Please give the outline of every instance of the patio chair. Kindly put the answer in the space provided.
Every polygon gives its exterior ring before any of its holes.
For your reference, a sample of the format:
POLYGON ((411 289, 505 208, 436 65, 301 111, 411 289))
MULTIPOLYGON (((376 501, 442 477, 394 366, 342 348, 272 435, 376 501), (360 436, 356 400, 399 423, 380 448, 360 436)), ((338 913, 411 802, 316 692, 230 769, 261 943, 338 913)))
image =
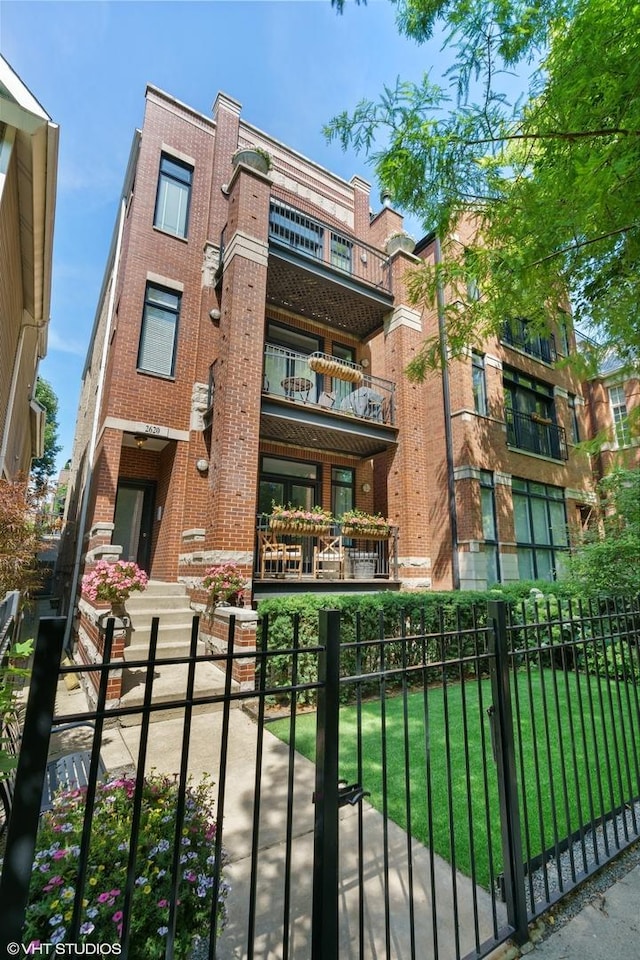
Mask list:
POLYGON ((344 579, 345 554, 342 537, 327 535, 319 536, 317 544, 314 548, 313 567, 313 575, 315 579, 325 576, 344 579))
POLYGON ((302 546, 298 544, 292 544, 279 541, 273 532, 259 532, 260 575, 262 580, 269 576, 284 576, 288 573, 296 573, 299 579, 302 575, 302 546))

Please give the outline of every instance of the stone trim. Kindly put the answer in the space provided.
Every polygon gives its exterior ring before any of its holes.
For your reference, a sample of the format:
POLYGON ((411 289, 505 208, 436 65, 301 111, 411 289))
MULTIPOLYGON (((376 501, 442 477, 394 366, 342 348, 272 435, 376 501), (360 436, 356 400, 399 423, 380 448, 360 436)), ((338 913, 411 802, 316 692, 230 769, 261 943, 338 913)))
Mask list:
POLYGON ((203 251, 202 278, 203 286, 210 287, 214 287, 216 282, 216 273, 220 264, 220 248, 218 244, 207 241, 204 246, 203 251))
POLYGON ((170 145, 162 141, 161 148, 161 152, 170 155, 194 168, 196 167, 196 162, 193 158, 170 145))
POLYGON ((471 479, 479 481, 481 476, 481 469, 477 467, 468 465, 463 465, 454 467, 453 473, 455 481, 471 479))
POLYGON ((207 551, 197 551, 198 561, 194 561, 190 558, 196 554, 179 554, 179 564, 187 565, 194 562, 198 562, 209 565, 231 562, 247 565, 253 565, 254 556, 253 552, 228 550, 211 550, 207 551))
POLYGON ((180 281, 149 271, 147 271, 146 278, 148 282, 157 283, 181 293, 184 292, 184 283, 180 281))
POLYGON ((267 267, 268 257, 268 244, 263 242, 240 231, 236 232, 230 241, 225 247, 223 259, 223 264, 225 271, 233 258, 238 255, 261 266, 267 267))
POLYGON ((554 397, 559 397, 563 399, 568 400, 569 395, 569 391, 565 388, 557 385, 554 385, 553 389, 554 397))
POLYGON ((583 491, 569 488, 565 488, 564 495, 565 493, 565 500, 574 500, 583 503, 587 503, 591 505, 597 504, 597 497, 595 493, 591 491, 583 491))
POLYGON ((507 474, 502 472, 496 471, 494 474, 494 484, 500 484, 511 487, 512 485, 512 475, 507 474))
POLYGON ((204 528, 192 528, 194 529, 189 529, 182 532, 181 537, 184 542, 201 541, 205 539, 205 534, 206 532, 204 528))
POLYGON ((123 549, 122 545, 104 544, 100 544, 88 551, 85 556, 86 563, 93 563, 103 559, 111 559, 115 561, 119 560, 123 549))
POLYGON ((421 333, 422 331, 422 321, 420 312, 413 309, 403 304, 400 304, 394 308, 385 319, 384 324, 385 335, 387 335, 399 327, 406 326, 421 333))
POLYGON ((104 422, 103 429, 115 429, 124 432, 138 434, 147 436, 151 439, 169 439, 181 441, 188 441, 190 437, 189 431, 176 429, 159 424, 152 424, 141 422, 137 422, 121 418, 111 417, 107 417, 104 422), (150 426, 157 428, 159 432, 147 433, 146 428, 150 426))
POLYGON ((403 557, 399 556, 397 561, 399 567, 429 569, 431 568, 432 562, 430 557, 408 556, 403 557))
POLYGON ((97 522, 90 530, 86 536, 89 539, 100 536, 111 536, 115 527, 114 522, 97 522))
POLYGON ((202 431, 204 428, 204 415, 208 409, 207 402, 209 389, 207 384, 199 382, 195 382, 192 389, 190 419, 190 431, 202 431))

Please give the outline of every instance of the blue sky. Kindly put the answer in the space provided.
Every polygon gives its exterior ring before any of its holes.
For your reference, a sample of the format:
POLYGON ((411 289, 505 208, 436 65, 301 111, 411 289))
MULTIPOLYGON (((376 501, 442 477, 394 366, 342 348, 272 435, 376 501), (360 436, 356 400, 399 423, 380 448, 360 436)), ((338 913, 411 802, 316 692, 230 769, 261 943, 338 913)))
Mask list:
MULTIPOLYGON (((142 124, 146 83, 152 83, 208 116, 219 89, 243 103, 243 118, 348 179, 356 173, 372 181, 373 175, 364 157, 343 153, 338 145, 325 143, 321 126, 340 111, 353 108, 362 97, 375 95, 398 76, 417 80, 426 69, 439 79, 446 64, 438 41, 422 47, 399 36, 390 0, 370 0, 366 7, 348 1, 344 15, 338 16, 327 0, 211 0, 204 2, 71 0, 36 2, 25 0, 0 0, 0 44, 2 53, 60 129, 60 140, 49 351, 39 371, 51 384, 59 400, 60 467, 71 455, 81 376, 133 133, 142 124)), ((406 221, 416 238, 422 231, 417 223, 406 221)), ((379 192, 375 183, 371 198, 376 206, 379 192)))

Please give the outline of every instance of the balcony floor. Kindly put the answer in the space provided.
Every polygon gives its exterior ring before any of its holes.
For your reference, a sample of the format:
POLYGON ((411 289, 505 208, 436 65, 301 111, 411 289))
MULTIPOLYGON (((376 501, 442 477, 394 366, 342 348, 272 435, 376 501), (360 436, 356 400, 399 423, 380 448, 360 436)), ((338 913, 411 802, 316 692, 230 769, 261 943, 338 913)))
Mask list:
POLYGON ((302 578, 288 576, 282 577, 271 577, 263 579, 253 578, 253 600, 259 600, 279 596, 289 596, 305 594, 326 595, 361 593, 376 593, 384 590, 399 591, 401 587, 401 581, 382 577, 376 577, 372 579, 336 578, 327 578, 317 579, 303 574, 302 578))

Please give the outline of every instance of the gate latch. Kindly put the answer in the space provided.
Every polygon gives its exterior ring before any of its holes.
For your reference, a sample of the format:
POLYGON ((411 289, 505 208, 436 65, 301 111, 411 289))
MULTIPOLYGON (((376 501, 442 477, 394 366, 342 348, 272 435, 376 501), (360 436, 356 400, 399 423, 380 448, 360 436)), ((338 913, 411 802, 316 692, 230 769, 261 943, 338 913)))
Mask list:
POLYGON ((489 721, 491 743, 493 758, 496 763, 497 761, 497 752, 495 730, 495 707, 493 704, 488 707, 486 711, 489 721))
POLYGON ((364 790, 359 783, 350 784, 346 781, 342 780, 338 784, 338 806, 342 807, 348 804, 354 806, 358 803, 365 797, 370 796, 370 792, 364 790))

